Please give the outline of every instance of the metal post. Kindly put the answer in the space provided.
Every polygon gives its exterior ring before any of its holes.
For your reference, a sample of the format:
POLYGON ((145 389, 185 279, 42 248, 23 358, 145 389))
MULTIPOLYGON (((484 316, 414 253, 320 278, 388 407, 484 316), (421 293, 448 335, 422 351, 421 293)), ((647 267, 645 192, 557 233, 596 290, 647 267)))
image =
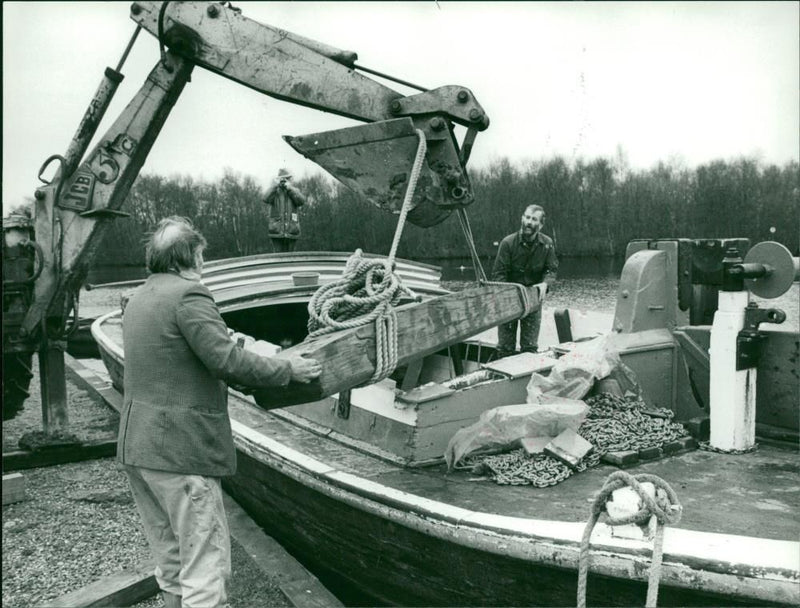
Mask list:
POLYGON ((48 340, 44 348, 39 351, 39 368, 41 392, 43 429, 45 434, 67 431, 68 427, 67 395, 66 384, 64 353, 66 349, 66 341, 48 340))
POLYGON ((713 321, 709 353, 710 361, 710 443, 712 447, 723 450, 746 450, 752 448, 755 442, 756 368, 737 370, 737 337, 745 324, 745 312, 749 299, 748 291, 719 291, 719 306, 713 321))

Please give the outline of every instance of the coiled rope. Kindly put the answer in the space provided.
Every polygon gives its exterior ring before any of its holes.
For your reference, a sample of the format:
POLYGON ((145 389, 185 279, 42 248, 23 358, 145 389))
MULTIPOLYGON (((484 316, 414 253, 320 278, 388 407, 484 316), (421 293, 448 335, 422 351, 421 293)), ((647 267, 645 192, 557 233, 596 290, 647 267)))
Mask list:
POLYGON ((402 285, 400 279, 394 272, 396 253, 413 197, 426 153, 426 142, 424 132, 416 128, 419 143, 389 255, 386 259, 365 259, 360 248, 347 261, 342 277, 336 281, 323 286, 313 295, 309 303, 308 340, 339 330, 358 327, 373 322, 375 326, 376 354, 376 369, 367 384, 373 384, 390 375, 397 366, 397 321, 394 307, 404 295, 415 300, 421 299, 413 291, 402 285))
POLYGON ((586 608, 586 593, 589 563, 589 548, 592 531, 613 491, 629 485, 642 500, 643 507, 634 514, 616 519, 609 517, 606 523, 611 526, 635 523, 641 526, 655 518, 657 523, 651 566, 648 578, 648 585, 646 603, 646 608, 655 608, 657 604, 663 548, 664 525, 678 523, 682 514, 682 508, 674 491, 664 480, 657 476, 648 474, 631 475, 623 471, 616 471, 607 478, 604 485, 593 502, 591 513, 582 537, 579 560, 577 603, 578 608, 586 608), (651 482, 656 487, 655 500, 639 485, 645 482, 651 482))

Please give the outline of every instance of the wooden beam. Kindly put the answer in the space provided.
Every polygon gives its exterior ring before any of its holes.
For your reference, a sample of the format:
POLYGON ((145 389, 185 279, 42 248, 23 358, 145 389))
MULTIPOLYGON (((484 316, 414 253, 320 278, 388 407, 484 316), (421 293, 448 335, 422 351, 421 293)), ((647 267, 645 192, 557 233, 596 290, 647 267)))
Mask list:
POLYGON ((87 367, 69 354, 65 354, 65 360, 68 378, 82 388, 99 397, 109 406, 119 412, 122 410, 122 395, 113 387, 109 381, 101 378, 91 369, 87 367))
POLYGON ((69 430, 66 382, 64 358, 66 347, 66 341, 47 340, 44 349, 39 351, 40 383, 42 406, 43 429, 46 434, 69 430))
MULTIPOLYGON (((519 284, 495 283, 476 287, 438 297, 424 302, 397 307, 397 366, 403 365, 457 343, 495 326, 521 317, 538 308, 540 304, 536 287, 525 288, 527 297, 522 296, 519 284)), ((375 326, 371 323, 360 328, 341 330, 294 346, 278 354, 279 358, 301 353, 316 359, 322 364, 322 375, 310 384, 291 383, 286 387, 254 390, 253 394, 258 405, 264 410, 320 400, 343 390, 355 387, 370 380, 376 368, 375 326)))
POLYGON ((145 562, 135 568, 123 571, 100 579, 82 588, 62 596, 46 604, 47 608, 76 608, 125 607, 134 605, 153 596, 160 591, 154 575, 154 565, 150 562, 145 562))
POLYGON ((19 473, 11 473, 13 474, 3 475, 2 480, 2 505, 5 505, 25 500, 25 478, 19 473))
POLYGON ((117 442, 115 438, 75 445, 56 447, 33 451, 19 450, 3 453, 3 470, 11 471, 55 465, 115 456, 117 442))

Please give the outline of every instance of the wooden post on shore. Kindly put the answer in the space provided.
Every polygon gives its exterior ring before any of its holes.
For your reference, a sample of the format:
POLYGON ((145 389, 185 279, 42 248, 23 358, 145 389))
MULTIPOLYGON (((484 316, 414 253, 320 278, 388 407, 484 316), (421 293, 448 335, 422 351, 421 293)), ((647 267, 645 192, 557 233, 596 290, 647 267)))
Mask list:
POLYGON ((68 426, 67 395, 64 356, 66 349, 66 341, 47 340, 44 348, 39 351, 39 368, 42 403, 42 410, 43 430, 46 435, 67 430, 68 426))

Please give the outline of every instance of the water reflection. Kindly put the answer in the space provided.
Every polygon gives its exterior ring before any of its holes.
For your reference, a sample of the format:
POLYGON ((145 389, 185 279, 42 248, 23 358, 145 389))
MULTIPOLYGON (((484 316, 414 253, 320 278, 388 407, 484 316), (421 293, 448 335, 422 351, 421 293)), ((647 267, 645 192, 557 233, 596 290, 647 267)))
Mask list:
MULTIPOLYGON (((565 279, 595 277, 611 277, 618 278, 624 263, 624 259, 611 257, 559 257, 559 278, 565 279)), ((471 258, 449 258, 445 259, 424 259, 420 261, 442 267, 443 281, 470 281, 475 280, 475 274, 474 265, 471 258)), ((494 261, 494 257, 485 257, 480 260, 482 266, 487 275, 489 275, 494 261)))

